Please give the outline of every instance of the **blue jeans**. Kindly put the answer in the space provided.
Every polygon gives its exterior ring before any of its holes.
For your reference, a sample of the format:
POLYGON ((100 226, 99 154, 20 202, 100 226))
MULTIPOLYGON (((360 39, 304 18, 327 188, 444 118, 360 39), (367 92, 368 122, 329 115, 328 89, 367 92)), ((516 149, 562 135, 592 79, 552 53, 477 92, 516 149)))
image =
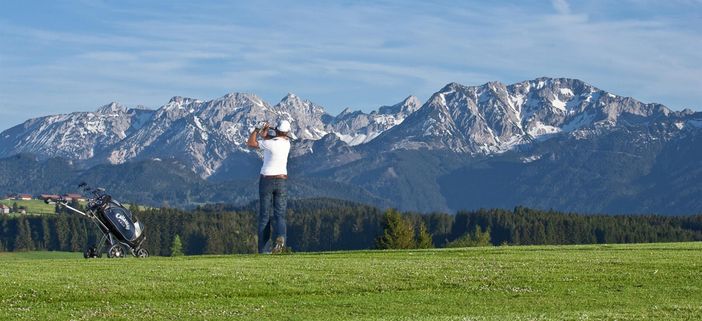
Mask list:
POLYGON ((265 246, 271 235, 271 227, 274 234, 273 240, 281 238, 286 241, 286 224, 285 217, 287 209, 287 196, 286 179, 272 178, 264 178, 262 175, 259 182, 259 190, 260 208, 258 220, 258 252, 263 254, 265 246), (271 205, 273 208, 273 215, 271 218, 271 205))

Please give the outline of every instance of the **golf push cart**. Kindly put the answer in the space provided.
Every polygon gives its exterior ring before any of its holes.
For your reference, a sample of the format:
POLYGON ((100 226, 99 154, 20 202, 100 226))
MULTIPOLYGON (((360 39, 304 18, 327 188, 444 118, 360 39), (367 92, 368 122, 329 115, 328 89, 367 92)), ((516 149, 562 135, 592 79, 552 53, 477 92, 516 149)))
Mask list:
POLYGON ((121 258, 126 257, 126 249, 135 257, 143 258, 148 257, 149 253, 146 249, 141 247, 145 239, 144 227, 131 212, 105 192, 103 188, 89 188, 86 183, 80 183, 79 188, 92 195, 88 200, 87 206, 85 212, 70 206, 68 201, 62 197, 56 200, 45 200, 50 204, 57 204, 83 216, 87 217, 97 225, 103 235, 99 242, 94 246, 87 248, 84 253, 84 258, 97 258, 102 257, 103 250, 105 250, 109 258, 121 258))

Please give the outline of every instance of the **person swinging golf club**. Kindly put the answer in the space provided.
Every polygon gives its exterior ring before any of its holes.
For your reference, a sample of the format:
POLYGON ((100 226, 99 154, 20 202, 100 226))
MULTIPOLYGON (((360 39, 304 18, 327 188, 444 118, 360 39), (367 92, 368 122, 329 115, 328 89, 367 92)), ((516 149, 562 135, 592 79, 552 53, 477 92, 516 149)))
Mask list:
POLYGON ((259 187, 259 194, 260 204, 258 220, 258 252, 263 254, 278 253, 282 252, 285 246, 286 236, 286 223, 285 219, 287 203, 287 190, 286 185, 287 177, 287 164, 289 152, 291 147, 288 135, 291 129, 291 123, 286 120, 281 120, 275 129, 269 131, 269 123, 264 123, 262 127, 254 130, 248 138, 247 144, 250 148, 263 150, 263 164, 260 172, 259 187), (274 243, 272 251, 268 245, 271 237, 271 227, 274 233, 274 243), (273 215, 271 216, 271 205, 273 209, 273 215))

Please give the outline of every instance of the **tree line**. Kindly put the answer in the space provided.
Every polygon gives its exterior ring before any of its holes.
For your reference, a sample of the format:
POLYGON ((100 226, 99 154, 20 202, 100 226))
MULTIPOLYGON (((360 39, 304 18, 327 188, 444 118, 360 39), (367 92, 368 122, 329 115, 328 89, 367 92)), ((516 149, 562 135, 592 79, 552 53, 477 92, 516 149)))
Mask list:
MULTIPOLYGON (((416 248, 495 245, 577 244, 702 241, 702 216, 633 216, 583 215, 518 207, 511 210, 499 209, 484 209, 472 211, 460 211, 455 214, 439 213, 425 214, 387 210, 351 202, 329 199, 289 200, 287 219, 288 244, 293 251, 322 251, 382 248, 416 248)), ((164 208, 142 210, 133 206, 129 208, 146 225, 146 248, 154 255, 169 256, 180 250, 186 255, 209 254, 254 253, 256 249, 256 204, 244 207, 215 204, 184 210, 164 208)), ((30 216, 18 216, 0 215, 0 251, 44 250, 59 251, 80 251, 98 241, 101 235, 91 222, 79 216, 60 211, 58 215, 30 216)))

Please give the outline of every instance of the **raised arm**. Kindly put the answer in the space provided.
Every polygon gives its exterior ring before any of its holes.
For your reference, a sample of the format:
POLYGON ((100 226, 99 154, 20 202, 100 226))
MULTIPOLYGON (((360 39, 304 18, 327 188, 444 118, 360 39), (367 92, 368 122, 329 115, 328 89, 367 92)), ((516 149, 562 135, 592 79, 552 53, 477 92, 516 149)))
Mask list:
POLYGON ((257 140, 257 135, 260 134, 264 140, 267 136, 267 133, 269 126, 267 122, 261 129, 254 129, 250 135, 248 139, 247 144, 248 147, 256 149, 260 147, 257 140))

